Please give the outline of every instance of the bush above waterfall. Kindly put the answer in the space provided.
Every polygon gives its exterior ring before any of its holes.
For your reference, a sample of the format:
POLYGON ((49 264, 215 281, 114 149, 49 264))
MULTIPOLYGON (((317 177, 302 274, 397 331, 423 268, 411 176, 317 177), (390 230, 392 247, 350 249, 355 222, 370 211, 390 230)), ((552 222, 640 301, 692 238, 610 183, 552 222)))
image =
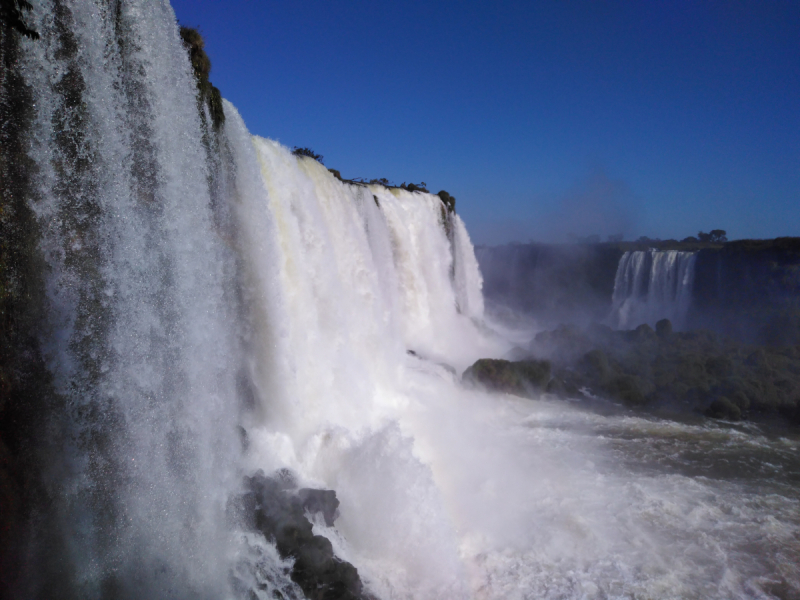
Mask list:
POLYGON ((225 116, 220 91, 208 81, 211 68, 211 62, 204 48, 204 41, 200 32, 196 29, 182 26, 179 31, 184 44, 188 51, 198 90, 198 102, 201 108, 201 116, 203 113, 202 108, 203 104, 207 105, 213 125, 217 129, 225 120, 225 116))
MULTIPOLYGON (((421 182, 417 184, 404 182, 398 186, 386 178, 377 178, 369 179, 361 178, 347 179, 343 178, 339 170, 330 168, 327 170, 337 179, 343 183, 358 185, 378 185, 388 188, 402 189, 411 192, 417 192, 430 193, 425 182, 421 182)), ((447 221, 446 217, 447 213, 451 214, 455 214, 455 205, 456 199, 445 190, 441 190, 436 194, 443 203, 443 222, 447 221)), ((307 156, 316 160, 322 163, 322 156, 315 153, 311 149, 294 147, 293 154, 300 156, 307 156)), ((376 204, 379 203, 376 196, 376 204)))
POLYGON ((440 198, 447 208, 448 212, 455 213, 455 203, 456 199, 452 196, 445 190, 441 190, 437 194, 440 198))
POLYGON ((717 243, 723 243, 728 241, 727 234, 726 230, 716 229, 717 230, 712 230, 708 233, 698 232, 697 239, 702 242, 717 243))

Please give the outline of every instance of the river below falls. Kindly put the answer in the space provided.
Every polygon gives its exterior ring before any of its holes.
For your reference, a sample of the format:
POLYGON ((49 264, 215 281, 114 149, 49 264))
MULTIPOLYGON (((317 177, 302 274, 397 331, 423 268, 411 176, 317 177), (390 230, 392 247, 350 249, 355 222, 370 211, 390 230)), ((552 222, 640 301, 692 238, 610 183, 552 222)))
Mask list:
POLYGON ((614 405, 602 404, 592 407, 560 401, 526 401, 506 397, 506 423, 519 419, 512 433, 523 446, 517 459, 527 463, 531 481, 508 494, 523 494, 509 503, 516 506, 517 523, 528 539, 490 552, 477 552, 471 557, 478 598, 800 598, 800 433, 769 424, 734 424, 690 416, 669 419, 632 413, 614 405))

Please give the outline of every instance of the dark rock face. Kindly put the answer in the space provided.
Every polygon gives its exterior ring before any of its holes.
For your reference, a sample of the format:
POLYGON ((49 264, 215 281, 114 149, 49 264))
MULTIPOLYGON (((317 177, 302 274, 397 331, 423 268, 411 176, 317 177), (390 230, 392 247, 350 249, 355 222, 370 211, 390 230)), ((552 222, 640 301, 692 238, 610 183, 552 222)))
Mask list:
POLYGON ((551 378, 551 366, 549 361, 526 360, 514 362, 497 359, 480 359, 465 371, 462 380, 480 384, 491 389, 524 396, 531 392, 545 389, 551 378))
MULTIPOLYGON (((62 409, 51 386, 51 381, 39 343, 39 335, 45 322, 45 264, 38 249, 40 229, 31 206, 35 198, 32 183, 37 174, 34 164, 28 155, 30 126, 35 110, 34 95, 19 71, 20 35, 33 36, 21 21, 6 21, 0 29, 0 181, 0 598, 30 597, 22 587, 31 574, 26 573, 25 555, 36 551, 29 545, 28 524, 33 511, 47 505, 50 493, 42 478, 44 458, 60 433, 58 427, 46 423, 46 415, 62 409)), ((5 18, 13 18, 9 6, 22 18, 26 13, 4 1, 5 18)), ((47 567, 42 558, 37 574, 39 580, 45 579, 47 567)), ((42 545, 55 546, 49 539, 42 545)))
POLYGON ((262 533, 266 538, 274 541, 282 558, 293 558, 295 563, 290 577, 310 600, 367 600, 371 597, 365 593, 356 568, 335 556, 330 541, 324 537, 312 534, 312 525, 306 517, 305 513, 321 513, 327 525, 333 525, 339 503, 334 490, 298 489, 290 472, 282 470, 269 478, 260 471, 253 476, 244 478, 246 491, 234 504, 236 516, 246 525, 262 533))
POLYGON ((320 490, 307 488, 303 488, 298 491, 297 495, 304 509, 311 513, 322 513, 326 525, 330 527, 333 526, 335 519, 338 515, 338 510, 339 502, 333 490, 320 490))
POLYGON ((737 338, 745 342, 777 346, 800 344, 800 238, 778 238, 771 240, 742 240, 728 243, 719 248, 702 249, 697 255, 692 305, 689 315, 689 324, 693 327, 705 327, 737 338))

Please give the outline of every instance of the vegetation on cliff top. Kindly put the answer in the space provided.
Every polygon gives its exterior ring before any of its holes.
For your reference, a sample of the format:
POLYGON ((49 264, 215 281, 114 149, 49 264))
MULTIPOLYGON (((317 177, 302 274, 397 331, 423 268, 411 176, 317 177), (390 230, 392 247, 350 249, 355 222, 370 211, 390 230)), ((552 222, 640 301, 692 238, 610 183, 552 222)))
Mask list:
POLYGON ((208 80, 211 69, 211 62, 204 49, 205 43, 198 29, 180 26, 180 34, 184 44, 188 51, 198 90, 198 103, 202 113, 202 105, 207 105, 214 129, 218 129, 225 122, 225 116, 220 91, 208 80))
MULTIPOLYGON (((370 185, 380 185, 387 188, 402 189, 411 192, 419 191, 425 193, 430 193, 425 182, 415 183, 408 183, 404 182, 398 186, 386 178, 376 178, 370 179, 360 178, 347 179, 343 178, 339 170, 331 168, 327 169, 335 178, 344 183, 363 186, 370 185)), ((310 158, 324 165, 323 156, 317 153, 310 148, 294 146, 291 153, 296 156, 310 158)), ((444 216, 448 213, 455 214, 455 197, 451 195, 445 190, 441 190, 436 194, 440 199, 444 206, 444 216)))
POLYGON ((310 148, 294 146, 292 150, 292 154, 296 156, 302 156, 311 158, 317 161, 321 164, 324 164, 322 155, 316 153, 312 150, 310 148))

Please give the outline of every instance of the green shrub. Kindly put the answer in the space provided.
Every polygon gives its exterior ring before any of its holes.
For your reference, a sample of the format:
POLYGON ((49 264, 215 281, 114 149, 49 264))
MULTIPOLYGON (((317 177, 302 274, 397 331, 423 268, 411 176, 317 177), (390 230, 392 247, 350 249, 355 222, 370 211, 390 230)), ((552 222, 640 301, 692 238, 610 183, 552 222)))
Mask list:
POLYGON ((602 390, 614 399, 619 399, 628 405, 637 406, 641 406, 647 402, 647 396, 654 391, 651 384, 639 377, 631 375, 621 375, 612 379, 602 387, 602 390))
POLYGON ((324 164, 322 155, 316 153, 312 150, 310 148, 294 146, 292 150, 292 154, 296 156, 300 156, 307 157, 311 158, 323 164, 324 164))
POLYGON ((719 378, 728 377, 733 372, 733 364, 730 358, 723 356, 717 356, 706 359, 705 366, 706 372, 715 377, 719 378))
POLYGON ((456 199, 452 196, 445 190, 441 190, 437 194, 444 204, 448 211, 448 212, 453 213, 455 212, 455 203, 456 199))
POLYGON ((582 372, 592 380, 602 384, 612 376, 612 369, 607 355, 603 350, 595 349, 586 353, 580 362, 579 366, 582 372))
POLYGON ((641 324, 633 331, 632 340, 636 342, 640 342, 649 341, 653 340, 656 336, 656 334, 652 328, 647 324, 641 324))
POLYGON ((411 183, 407 184, 405 182, 400 185, 400 188, 412 192, 416 191, 420 191, 425 193, 429 193, 427 188, 427 184, 425 182, 421 182, 418 184, 411 183))

